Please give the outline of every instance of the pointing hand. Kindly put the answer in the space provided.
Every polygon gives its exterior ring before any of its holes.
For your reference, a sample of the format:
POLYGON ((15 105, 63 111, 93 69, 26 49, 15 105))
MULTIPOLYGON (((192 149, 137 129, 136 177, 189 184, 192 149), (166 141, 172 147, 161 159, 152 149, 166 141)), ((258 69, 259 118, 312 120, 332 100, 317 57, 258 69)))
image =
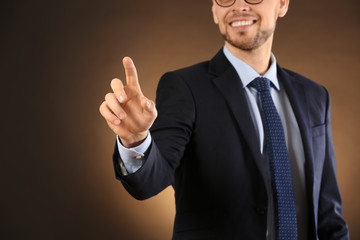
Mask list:
POLYGON ((124 146, 130 148, 139 145, 146 137, 150 128, 157 116, 157 111, 154 102, 146 98, 141 91, 135 66, 131 58, 125 57, 123 60, 123 64, 126 76, 126 86, 123 85, 121 80, 116 78, 111 81, 111 87, 113 92, 106 94, 105 100, 101 105, 99 109, 101 114, 105 119, 110 127, 120 138, 124 146))

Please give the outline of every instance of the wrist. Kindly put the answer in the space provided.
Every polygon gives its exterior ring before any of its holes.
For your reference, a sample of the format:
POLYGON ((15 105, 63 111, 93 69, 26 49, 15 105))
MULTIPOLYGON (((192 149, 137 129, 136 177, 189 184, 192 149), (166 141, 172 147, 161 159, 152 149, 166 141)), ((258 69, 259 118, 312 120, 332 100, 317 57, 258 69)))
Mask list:
POLYGON ((148 134, 148 132, 147 131, 142 133, 134 135, 128 138, 123 138, 119 137, 120 141, 121 139, 121 144, 126 148, 133 148, 138 146, 144 142, 148 134))

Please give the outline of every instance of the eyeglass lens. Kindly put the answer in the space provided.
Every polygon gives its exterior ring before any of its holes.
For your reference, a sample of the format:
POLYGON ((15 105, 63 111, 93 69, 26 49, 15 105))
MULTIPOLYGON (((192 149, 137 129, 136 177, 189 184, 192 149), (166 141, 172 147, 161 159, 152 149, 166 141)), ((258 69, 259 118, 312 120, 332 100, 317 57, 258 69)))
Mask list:
MULTIPOLYGON (((236 1, 237 0, 215 0, 218 5, 224 7, 229 7, 233 5, 236 1)), ((245 0, 246 3, 251 4, 258 4, 262 2, 264 0, 245 0)))

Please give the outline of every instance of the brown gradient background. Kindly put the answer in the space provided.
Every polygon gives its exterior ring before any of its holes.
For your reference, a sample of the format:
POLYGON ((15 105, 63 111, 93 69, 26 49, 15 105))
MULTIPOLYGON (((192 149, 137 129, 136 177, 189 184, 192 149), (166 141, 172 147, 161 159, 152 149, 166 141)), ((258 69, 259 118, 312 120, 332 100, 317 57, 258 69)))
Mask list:
MULTIPOLYGON (((115 137, 99 114, 98 109, 113 77, 125 78, 120 60, 127 55, 132 56, 137 66, 144 94, 154 100, 157 82, 164 72, 211 58, 224 45, 216 27, 212 22, 210 0, 152 1, 89 0, 85 1, 18 1, 0 2, 0 51, 1 107, 0 214, 0 239, 170 239, 173 225, 174 209, 173 190, 169 188, 154 198, 144 201, 136 201, 126 193, 121 184, 115 180, 111 158, 115 137)), ((360 239, 359 173, 360 169, 358 146, 360 141, 359 120, 360 115, 359 102, 360 35, 359 22, 360 4, 358 0, 337 1, 333 0, 293 0, 286 18, 279 21, 274 46, 274 53, 282 66, 298 72, 326 86, 332 96, 332 112, 334 139, 337 154, 338 178, 343 198, 345 217, 350 227, 352 239, 360 239)))

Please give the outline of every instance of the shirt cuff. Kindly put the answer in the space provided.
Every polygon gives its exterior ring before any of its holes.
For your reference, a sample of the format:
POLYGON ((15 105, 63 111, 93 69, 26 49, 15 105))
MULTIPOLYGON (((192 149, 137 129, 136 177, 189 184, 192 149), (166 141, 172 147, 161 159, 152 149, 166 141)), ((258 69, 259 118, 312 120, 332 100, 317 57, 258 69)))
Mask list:
POLYGON ((134 173, 141 168, 145 160, 145 153, 150 146, 152 139, 150 134, 149 132, 146 138, 139 146, 132 148, 127 148, 122 145, 120 140, 118 136, 117 137, 117 144, 121 160, 124 164, 120 164, 120 168, 124 168, 126 169, 121 169, 123 173, 128 172, 126 173, 130 174, 134 173))

